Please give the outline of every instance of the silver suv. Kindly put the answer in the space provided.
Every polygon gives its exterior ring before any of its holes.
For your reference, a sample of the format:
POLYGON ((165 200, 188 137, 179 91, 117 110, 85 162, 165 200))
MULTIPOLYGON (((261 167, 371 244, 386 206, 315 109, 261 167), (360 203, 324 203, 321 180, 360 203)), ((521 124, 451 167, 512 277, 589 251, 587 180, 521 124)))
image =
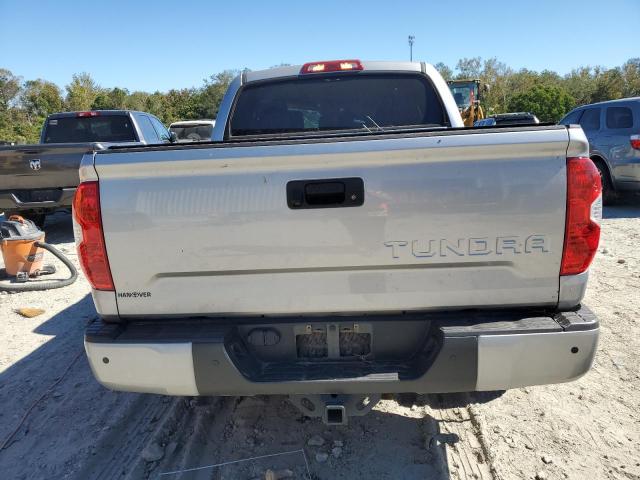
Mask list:
POLYGON ((640 97, 635 97, 586 105, 577 108, 568 113, 559 123, 564 125, 579 124, 584 131, 589 141, 590 156, 600 171, 602 178, 604 203, 612 203, 620 192, 627 191, 640 192, 640 97))

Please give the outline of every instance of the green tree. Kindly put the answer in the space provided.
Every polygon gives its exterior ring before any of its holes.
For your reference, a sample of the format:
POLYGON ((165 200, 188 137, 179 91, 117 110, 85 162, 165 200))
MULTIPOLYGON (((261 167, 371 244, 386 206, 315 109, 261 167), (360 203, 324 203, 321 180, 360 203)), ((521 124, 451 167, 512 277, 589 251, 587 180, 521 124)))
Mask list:
POLYGON ((624 86, 623 97, 629 97, 640 96, 640 58, 633 58, 622 64, 621 71, 624 82, 624 86))
POLYGON ((11 107, 7 110, 0 112, 0 140, 21 143, 38 143, 39 135, 41 125, 28 119, 25 109, 11 107))
POLYGON ((230 83, 240 72, 236 70, 227 70, 211 76, 204 80, 204 85, 199 95, 198 101, 197 114, 198 118, 204 118, 215 119, 217 115, 220 104, 225 93, 230 83))
POLYGON ((0 68, 0 111, 8 109, 11 103, 18 95, 21 89, 21 78, 15 75, 10 71, 6 69, 0 68))
POLYGON ((480 78, 481 73, 482 69, 482 61, 481 57, 475 57, 471 58, 465 58, 461 59, 457 62, 456 69, 459 72, 456 76, 457 79, 473 79, 480 78))
POLYGON ((452 69, 442 62, 437 62, 434 66, 436 69, 444 79, 446 81, 453 79, 454 74, 452 69))
POLYGON ((27 137, 16 132, 16 129, 27 123, 24 113, 16 104, 21 90, 21 78, 15 75, 10 71, 6 69, 0 68, 0 140, 5 141, 25 141, 27 137))
POLYGON ((195 89, 183 89, 179 90, 173 89, 163 95, 163 110, 161 118, 166 124, 181 120, 198 119, 198 102, 199 92, 195 89))
POLYGON ((509 102, 509 110, 515 112, 521 111, 534 113, 542 122, 557 122, 574 104, 574 100, 563 87, 551 85, 537 84, 528 90, 514 96, 509 102))
POLYGON ((575 99, 575 106, 591 103, 595 88, 595 80, 591 67, 579 67, 581 68, 574 69, 563 78, 563 85, 567 90, 570 95, 575 99))
POLYGON ((511 93, 508 83, 508 79, 513 72, 507 65, 499 61, 494 57, 484 61, 482 69, 479 76, 482 85, 481 88, 488 88, 488 90, 481 93, 482 103, 486 113, 490 114, 503 112, 506 111, 506 106, 511 93))
POLYGON ((129 95, 128 90, 115 87, 114 89, 101 91, 96 97, 91 106, 92 110, 126 109, 127 100, 129 95))
POLYGON ((538 76, 539 83, 546 85, 551 85, 560 86, 563 80, 561 76, 557 73, 549 70, 543 70, 538 76))
POLYGON ((66 101, 66 108, 70 111, 85 111, 90 109, 97 96, 101 93, 101 89, 91 77, 88 73, 73 74, 71 83, 65 87, 67 92, 66 101))
POLYGON ((42 118, 52 113, 62 111, 63 107, 63 101, 61 89, 54 83, 41 79, 26 81, 21 96, 21 103, 30 118, 42 118))
POLYGON ((144 106, 142 110, 153 114, 162 119, 166 122, 164 119, 165 114, 164 107, 165 103, 164 102, 165 95, 158 91, 154 92, 146 97, 144 106))
POLYGON ((146 105, 147 100, 150 95, 149 93, 140 91, 134 91, 127 96, 124 107, 131 110, 145 111, 146 105))
POLYGON ((598 102, 608 100, 624 98, 624 81, 622 73, 620 69, 616 69, 604 70, 596 69, 595 76, 595 86, 591 98, 591 102, 598 102))

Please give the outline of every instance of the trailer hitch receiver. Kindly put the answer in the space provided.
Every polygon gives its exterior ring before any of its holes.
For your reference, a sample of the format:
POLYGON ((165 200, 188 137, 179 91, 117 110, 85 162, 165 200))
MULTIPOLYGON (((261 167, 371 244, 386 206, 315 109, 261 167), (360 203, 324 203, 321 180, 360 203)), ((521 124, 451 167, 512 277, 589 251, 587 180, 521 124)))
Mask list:
POLYGON ((322 418, 323 422, 328 425, 347 425, 349 416, 361 416, 366 414, 377 404, 380 399, 380 394, 357 394, 353 395, 331 394, 319 395, 289 395, 289 401, 294 405, 305 415, 309 417, 322 418))

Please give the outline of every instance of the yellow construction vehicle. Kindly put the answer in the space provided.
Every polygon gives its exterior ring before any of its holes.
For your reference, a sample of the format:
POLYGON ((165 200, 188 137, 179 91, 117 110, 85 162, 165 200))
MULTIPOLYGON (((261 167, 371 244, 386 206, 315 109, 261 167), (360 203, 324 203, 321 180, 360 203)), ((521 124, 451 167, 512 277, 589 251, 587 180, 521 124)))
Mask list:
POLYGON ((481 91, 487 91, 489 86, 481 84, 480 80, 476 79, 472 80, 464 79, 466 80, 451 80, 447 82, 460 112, 465 126, 472 127, 475 121, 480 120, 485 118, 484 112, 481 105, 481 91))

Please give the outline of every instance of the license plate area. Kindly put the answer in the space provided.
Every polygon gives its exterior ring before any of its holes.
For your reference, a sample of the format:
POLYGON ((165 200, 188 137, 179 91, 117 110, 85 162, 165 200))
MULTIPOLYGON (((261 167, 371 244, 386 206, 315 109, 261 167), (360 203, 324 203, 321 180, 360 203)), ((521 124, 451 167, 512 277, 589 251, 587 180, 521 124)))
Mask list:
POLYGON ((308 365, 316 363, 332 363, 347 364, 351 362, 390 361, 406 361, 412 358, 424 345, 431 330, 431 322, 417 316, 408 321, 407 316, 400 317, 386 316, 332 317, 295 317, 275 321, 265 318, 262 323, 241 324, 237 326, 237 337, 243 341, 249 355, 259 362, 288 362, 308 365))
POLYGON ((364 358, 370 355, 372 351, 372 325, 359 323, 347 324, 329 323, 331 324, 314 325, 310 324, 294 327, 296 346, 297 359, 328 359, 332 360, 343 359, 364 358))

